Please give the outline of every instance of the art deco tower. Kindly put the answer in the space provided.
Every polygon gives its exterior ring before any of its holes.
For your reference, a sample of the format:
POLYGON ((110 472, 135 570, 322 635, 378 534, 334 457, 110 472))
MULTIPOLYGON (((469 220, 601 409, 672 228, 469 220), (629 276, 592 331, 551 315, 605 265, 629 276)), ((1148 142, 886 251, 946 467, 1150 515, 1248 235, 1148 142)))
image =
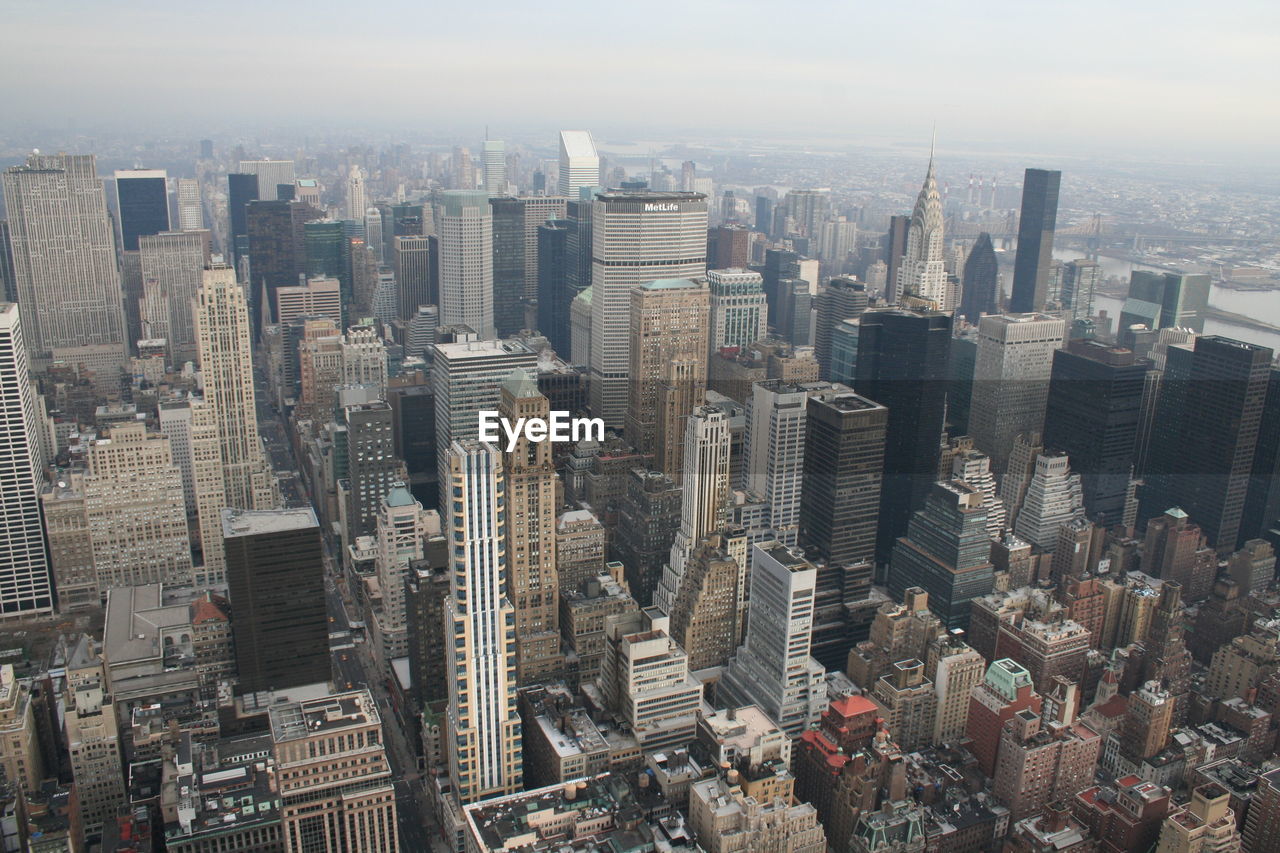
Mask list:
POLYGON ((896 290, 899 304, 909 304, 914 307, 929 308, 950 313, 954 308, 954 295, 950 289, 943 259, 943 210, 934 170, 932 151, 927 173, 913 211, 907 235, 906 251, 897 270, 896 290))

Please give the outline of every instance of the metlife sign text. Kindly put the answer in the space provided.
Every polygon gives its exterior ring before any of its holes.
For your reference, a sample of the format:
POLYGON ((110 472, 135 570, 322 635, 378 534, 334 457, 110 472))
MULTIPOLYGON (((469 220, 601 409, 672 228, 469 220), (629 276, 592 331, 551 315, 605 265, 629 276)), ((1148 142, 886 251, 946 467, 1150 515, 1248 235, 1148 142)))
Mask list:
POLYGON ((513 423, 495 410, 480 410, 478 414, 478 437, 480 441, 498 444, 504 434, 506 438, 506 452, 514 450, 521 436, 534 443, 549 441, 556 443, 585 440, 603 441, 605 429, 603 418, 574 418, 570 412, 562 410, 551 410, 548 418, 519 418, 513 423))
POLYGON ((678 203, 644 203, 644 212, 673 212, 677 211, 681 208, 678 203))

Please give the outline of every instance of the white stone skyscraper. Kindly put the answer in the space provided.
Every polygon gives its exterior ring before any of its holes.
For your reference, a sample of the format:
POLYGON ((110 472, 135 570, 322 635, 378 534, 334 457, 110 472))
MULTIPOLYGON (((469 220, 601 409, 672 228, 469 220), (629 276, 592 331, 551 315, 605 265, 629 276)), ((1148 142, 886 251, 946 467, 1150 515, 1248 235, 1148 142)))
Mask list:
POLYGON ((777 380, 767 380, 752 384, 752 395, 747 404, 744 444, 743 486, 765 501, 769 511, 769 523, 775 538, 792 548, 798 544, 799 516, 804 459, 809 389, 777 380))
POLYGON ((453 443, 448 452, 450 488, 455 495, 449 502, 449 538, 454 541, 449 600, 446 605, 448 684, 447 736, 450 782, 462 804, 516 792, 522 786, 521 725, 516 705, 514 608, 509 600, 506 541, 506 488, 502 453, 492 445, 468 441, 453 443))
POLYGON ((745 640, 731 659, 717 688, 717 701, 732 708, 755 703, 790 736, 798 736, 809 724, 816 722, 827 703, 824 667, 810 656, 816 597, 817 568, 780 542, 772 541, 752 546, 748 625, 745 640))
POLYGON ((251 348, 251 328, 244 292, 230 266, 215 265, 205 271, 196 303, 195 324, 205 401, 212 410, 219 439, 226 506, 239 509, 272 509, 275 503, 275 480, 259 436, 251 348))
POLYGON ((453 190, 442 193, 443 202, 439 224, 439 304, 441 325, 464 324, 471 327, 483 340, 495 337, 493 294, 493 220, 487 192, 481 191, 453 190))
POLYGON ((267 160, 243 160, 239 162, 238 172, 252 174, 257 177, 258 189, 258 200, 278 200, 278 186, 282 184, 293 185, 295 181, 294 160, 267 160))
POLYGON ((199 180, 180 177, 177 181, 177 197, 178 229, 182 231, 199 230, 204 228, 204 219, 199 180))
POLYGON ((384 236, 381 213, 377 207, 369 206, 363 214, 363 220, 365 232, 365 244, 379 265, 385 263, 385 249, 384 236))
POLYGON ((352 165, 347 179, 346 192, 347 205, 346 210, 346 219, 363 223, 367 208, 364 170, 358 165, 352 165))
POLYGON ((700 406, 694 409, 687 420, 684 448, 684 475, 681 519, 661 581, 655 593, 654 603, 670 614, 690 554, 705 538, 727 523, 730 491, 730 425, 728 415, 718 407, 700 406))
POLYGON ((576 200, 579 187, 592 187, 600 185, 600 160, 594 141, 589 131, 579 130, 565 130, 560 132, 560 151, 558 189, 558 195, 576 200))
POLYGON ((1020 538, 1049 553, 1056 549, 1060 526, 1085 517, 1081 476, 1071 472, 1068 456, 1060 453, 1045 453, 1037 456, 1033 475, 1027 488, 1023 502, 1014 524, 1014 532, 1020 538))
POLYGON ((592 415, 602 418, 608 428, 623 428, 629 396, 631 291, 638 286, 661 279, 698 279, 706 274, 707 208, 705 196, 699 193, 632 191, 611 191, 598 193, 592 209, 592 234, 591 336, 589 370, 590 406, 592 415))
POLYGON ((710 292, 710 350, 713 355, 723 347, 747 347, 765 337, 767 332, 767 299, 763 289, 763 279, 759 272, 743 269, 708 270, 707 276, 710 292))
POLYGON ((21 613, 51 612, 53 608, 52 581, 42 526, 40 492, 43 479, 43 453, 41 443, 38 405, 28 370, 28 348, 24 339, 18 304, 0 302, 0 446, 4 451, 0 456, 0 539, 5 544, 0 550, 0 617, 21 613))
POLYGON ((971 400, 969 431, 978 449, 990 456, 992 469, 1001 477, 1005 473, 1014 439, 1021 434, 1042 431, 1047 402, 1054 351, 1062 346, 1066 325, 1063 319, 1043 314, 1031 313, 987 316, 981 317, 971 400))
POLYGON ((913 211, 907 234, 906 250, 898 267, 896 287, 897 302, 912 307, 925 307, 950 313, 955 307, 954 294, 949 286, 944 259, 943 209, 934 171, 933 157, 931 152, 927 173, 913 211))
POLYGON ((505 142, 500 140, 485 140, 483 144, 482 161, 485 192, 491 197, 507 195, 506 153, 505 142))
POLYGON ((114 234, 93 155, 31 155, 24 165, 8 167, 2 178, 9 226, 17 302, 23 306, 23 327, 30 369, 39 373, 53 360, 94 370, 97 384, 114 388, 127 355, 126 328, 114 234))

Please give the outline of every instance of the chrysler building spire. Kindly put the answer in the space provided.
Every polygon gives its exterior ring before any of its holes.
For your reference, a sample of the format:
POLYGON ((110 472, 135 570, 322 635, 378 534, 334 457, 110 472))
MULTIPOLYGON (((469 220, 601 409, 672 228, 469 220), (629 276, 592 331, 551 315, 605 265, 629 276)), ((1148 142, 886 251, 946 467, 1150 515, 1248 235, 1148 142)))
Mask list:
POLYGON ((943 210, 934 170, 933 147, 931 142, 931 151, 926 176, 914 208, 909 227, 905 255, 899 267, 896 288, 899 303, 915 307, 926 307, 951 312, 954 308, 954 294, 949 286, 943 258, 943 210))

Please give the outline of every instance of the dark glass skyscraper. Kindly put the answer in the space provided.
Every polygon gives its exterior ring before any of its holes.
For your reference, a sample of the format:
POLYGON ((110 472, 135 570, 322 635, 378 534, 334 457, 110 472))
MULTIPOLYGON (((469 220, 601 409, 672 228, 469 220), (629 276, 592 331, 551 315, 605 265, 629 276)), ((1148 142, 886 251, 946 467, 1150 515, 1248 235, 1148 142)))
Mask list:
POLYGON ((1073 340, 1065 348, 1054 352, 1043 436, 1045 450, 1064 452, 1069 456, 1072 471, 1081 475, 1087 516, 1108 526, 1122 523, 1128 484, 1131 477, 1144 388, 1151 363, 1125 348, 1111 347, 1095 341, 1073 340))
POLYGON ((1218 336, 1198 337, 1190 359, 1171 346, 1151 433, 1140 511, 1141 520, 1150 519, 1173 507, 1181 507, 1201 529, 1220 554, 1228 554, 1259 532, 1242 526, 1244 509, 1257 448, 1270 377, 1271 349, 1218 336))
POLYGON ((1030 313, 1044 310, 1047 299, 1061 172, 1056 170, 1026 169, 1024 179, 1013 285, 1008 307, 1009 313, 1030 313))
POLYGON ((241 251, 247 249, 248 221, 247 205, 252 201, 258 200, 257 176, 249 173, 229 173, 228 178, 228 208, 229 230, 228 234, 229 250, 238 262, 241 251))
POLYGON ((885 296, 891 302, 896 300, 896 286, 898 270, 906 250, 907 236, 910 226, 911 216, 895 215, 890 218, 890 225, 883 244, 885 262, 887 267, 886 290, 885 296))
POLYGON ((235 608, 232 628, 241 693, 287 688, 329 681, 332 677, 328 643, 328 630, 320 529, 312 508, 264 511, 222 510, 227 583, 235 608))
POLYGON ((573 223, 567 220, 554 220, 549 220, 538 227, 538 330, 546 336, 557 353, 568 361, 570 354, 570 305, 577 292, 570 287, 568 242, 573 223))
POLYGON ((524 202, 519 198, 504 197, 489 199, 492 215, 493 301, 494 324, 498 337, 508 337, 520 331, 524 324, 524 309, 523 305, 525 266, 524 239, 524 202))
POLYGON ((115 172, 115 179, 123 250, 128 251, 138 251, 138 237, 152 235, 169 230, 170 226, 166 173, 162 170, 131 170, 115 172))
MULTIPOLYGON (((299 275, 307 271, 306 224, 323 217, 321 212, 306 202, 274 201, 252 201, 247 208, 247 242, 250 259, 250 300, 256 338, 260 333, 262 324, 275 322, 276 294, 277 288, 297 285, 299 275)), ((341 223, 333 223, 337 228, 337 237, 341 239, 341 223)))
POLYGON ((981 315, 998 313, 998 265, 990 234, 983 231, 971 249, 964 266, 962 282, 962 292, 959 313, 971 324, 976 325, 981 315))
POLYGON ((768 315, 771 325, 777 325, 782 316, 782 306, 783 296, 781 282, 788 279, 798 279, 800 275, 799 255, 792 251, 781 249, 768 249, 765 253, 765 262, 761 271, 768 310, 768 315))
POLYGON ((937 478, 938 460, 950 377, 948 373, 952 324, 951 317, 939 311, 881 310, 862 314, 855 384, 858 392, 889 408, 889 416, 876 552, 877 562, 886 564, 896 539, 905 534, 911 513, 920 508, 937 478))

